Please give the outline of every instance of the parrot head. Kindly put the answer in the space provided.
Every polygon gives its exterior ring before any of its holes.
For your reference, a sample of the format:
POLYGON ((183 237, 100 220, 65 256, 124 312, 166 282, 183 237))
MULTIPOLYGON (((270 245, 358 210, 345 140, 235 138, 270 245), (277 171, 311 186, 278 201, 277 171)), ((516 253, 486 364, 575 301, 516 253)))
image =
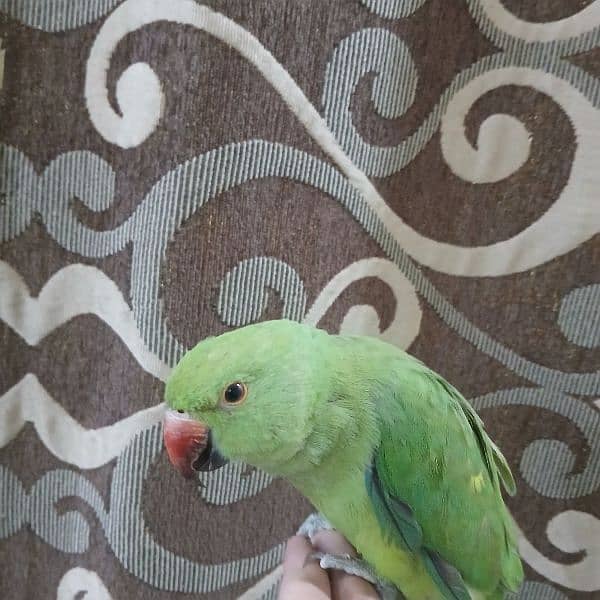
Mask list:
POLYGON ((310 342, 314 337, 328 334, 319 330, 288 321, 280 320, 251 325, 218 336, 205 339, 184 355, 167 381, 165 395, 167 407, 163 425, 164 442, 171 462, 185 477, 190 477, 197 471, 216 469, 229 460, 239 460, 277 473, 277 465, 286 463, 302 448, 309 433, 318 394, 318 386, 314 385, 318 361, 308 355, 319 346, 310 342))

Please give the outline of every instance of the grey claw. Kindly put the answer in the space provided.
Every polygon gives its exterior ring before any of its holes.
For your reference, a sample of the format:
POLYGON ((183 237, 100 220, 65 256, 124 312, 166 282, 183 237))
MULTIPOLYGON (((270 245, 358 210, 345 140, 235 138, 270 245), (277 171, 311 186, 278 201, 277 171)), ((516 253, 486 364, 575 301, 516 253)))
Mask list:
POLYGON ((326 569, 330 569, 339 568, 331 564, 330 566, 329 561, 333 559, 341 559, 350 561, 354 559, 350 554, 333 555, 317 551, 310 553, 307 557, 307 562, 310 560, 317 560, 322 568, 326 569))
POLYGON ((321 514, 315 513, 309 516, 299 528, 297 534, 305 536, 312 542, 314 537, 319 531, 328 530, 333 530, 333 527, 321 514))
POLYGON ((377 584, 379 580, 371 566, 364 561, 347 555, 335 555, 323 553, 314 553, 319 554, 320 566, 324 569, 331 569, 340 570, 352 575, 358 576, 373 584, 377 584))
POLYGON ((304 567, 305 566, 311 561, 316 560, 320 565, 321 559, 324 555, 324 553, 320 552, 313 552, 309 554, 308 554, 304 563, 304 567))

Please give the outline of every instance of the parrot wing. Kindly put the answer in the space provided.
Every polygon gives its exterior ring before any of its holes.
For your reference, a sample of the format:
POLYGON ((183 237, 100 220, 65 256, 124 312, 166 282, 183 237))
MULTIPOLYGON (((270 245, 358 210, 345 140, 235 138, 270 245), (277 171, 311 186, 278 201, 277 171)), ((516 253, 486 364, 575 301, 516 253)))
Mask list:
POLYGON ((503 487, 509 495, 514 496, 516 492, 516 485, 510 468, 505 458, 498 447, 489 437, 484 428, 484 424, 478 415, 472 407, 456 389, 441 377, 435 376, 436 382, 439 383, 452 399, 458 403, 476 438, 487 469, 491 479, 497 484, 499 478, 502 483, 503 487))
POLYGON ((480 589, 492 589, 502 581, 511 590, 522 573, 514 545, 511 520, 501 498, 501 483, 511 495, 515 490, 515 483, 505 458, 489 437, 477 413, 454 387, 414 358, 408 356, 401 369, 382 386, 382 392, 377 401, 381 439, 365 475, 365 483, 373 509, 384 532, 400 547, 421 554, 424 564, 444 597, 450 600, 468 600, 470 596, 461 576, 461 572, 480 589))
POLYGON ((379 521, 384 531, 388 532, 398 545, 413 552, 418 550, 422 544, 422 530, 409 506, 399 498, 391 494, 379 477, 377 459, 366 472, 365 479, 368 493, 379 521))
POLYGON ((366 487, 375 513, 383 531, 387 533, 393 543, 420 556, 429 574, 446 600, 470 600, 471 597, 458 570, 448 563, 436 552, 423 546, 423 535, 422 530, 409 505, 392 492, 388 486, 383 482, 379 474, 381 470, 386 471, 385 446, 376 453, 371 467, 367 469, 365 476, 366 487))

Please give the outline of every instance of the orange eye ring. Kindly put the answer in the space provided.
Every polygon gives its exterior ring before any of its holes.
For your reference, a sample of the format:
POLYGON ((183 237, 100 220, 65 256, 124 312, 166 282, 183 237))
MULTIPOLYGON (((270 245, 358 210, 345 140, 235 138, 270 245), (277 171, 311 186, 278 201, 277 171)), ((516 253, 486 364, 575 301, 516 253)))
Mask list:
POLYGON ((241 382, 233 382, 224 389, 222 393, 222 404, 226 407, 237 406, 243 403, 246 399, 248 392, 246 385, 241 382))

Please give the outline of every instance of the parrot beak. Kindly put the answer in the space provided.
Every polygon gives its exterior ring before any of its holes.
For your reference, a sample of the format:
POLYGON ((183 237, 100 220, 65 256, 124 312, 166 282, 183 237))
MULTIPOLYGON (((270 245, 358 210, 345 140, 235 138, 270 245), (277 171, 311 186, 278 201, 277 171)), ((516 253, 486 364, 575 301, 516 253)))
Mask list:
POLYGON ((210 430, 207 425, 175 411, 167 410, 163 422, 163 437, 168 456, 174 467, 186 478, 191 478, 195 472, 215 470, 227 463, 226 459, 221 455, 213 444, 210 430))

